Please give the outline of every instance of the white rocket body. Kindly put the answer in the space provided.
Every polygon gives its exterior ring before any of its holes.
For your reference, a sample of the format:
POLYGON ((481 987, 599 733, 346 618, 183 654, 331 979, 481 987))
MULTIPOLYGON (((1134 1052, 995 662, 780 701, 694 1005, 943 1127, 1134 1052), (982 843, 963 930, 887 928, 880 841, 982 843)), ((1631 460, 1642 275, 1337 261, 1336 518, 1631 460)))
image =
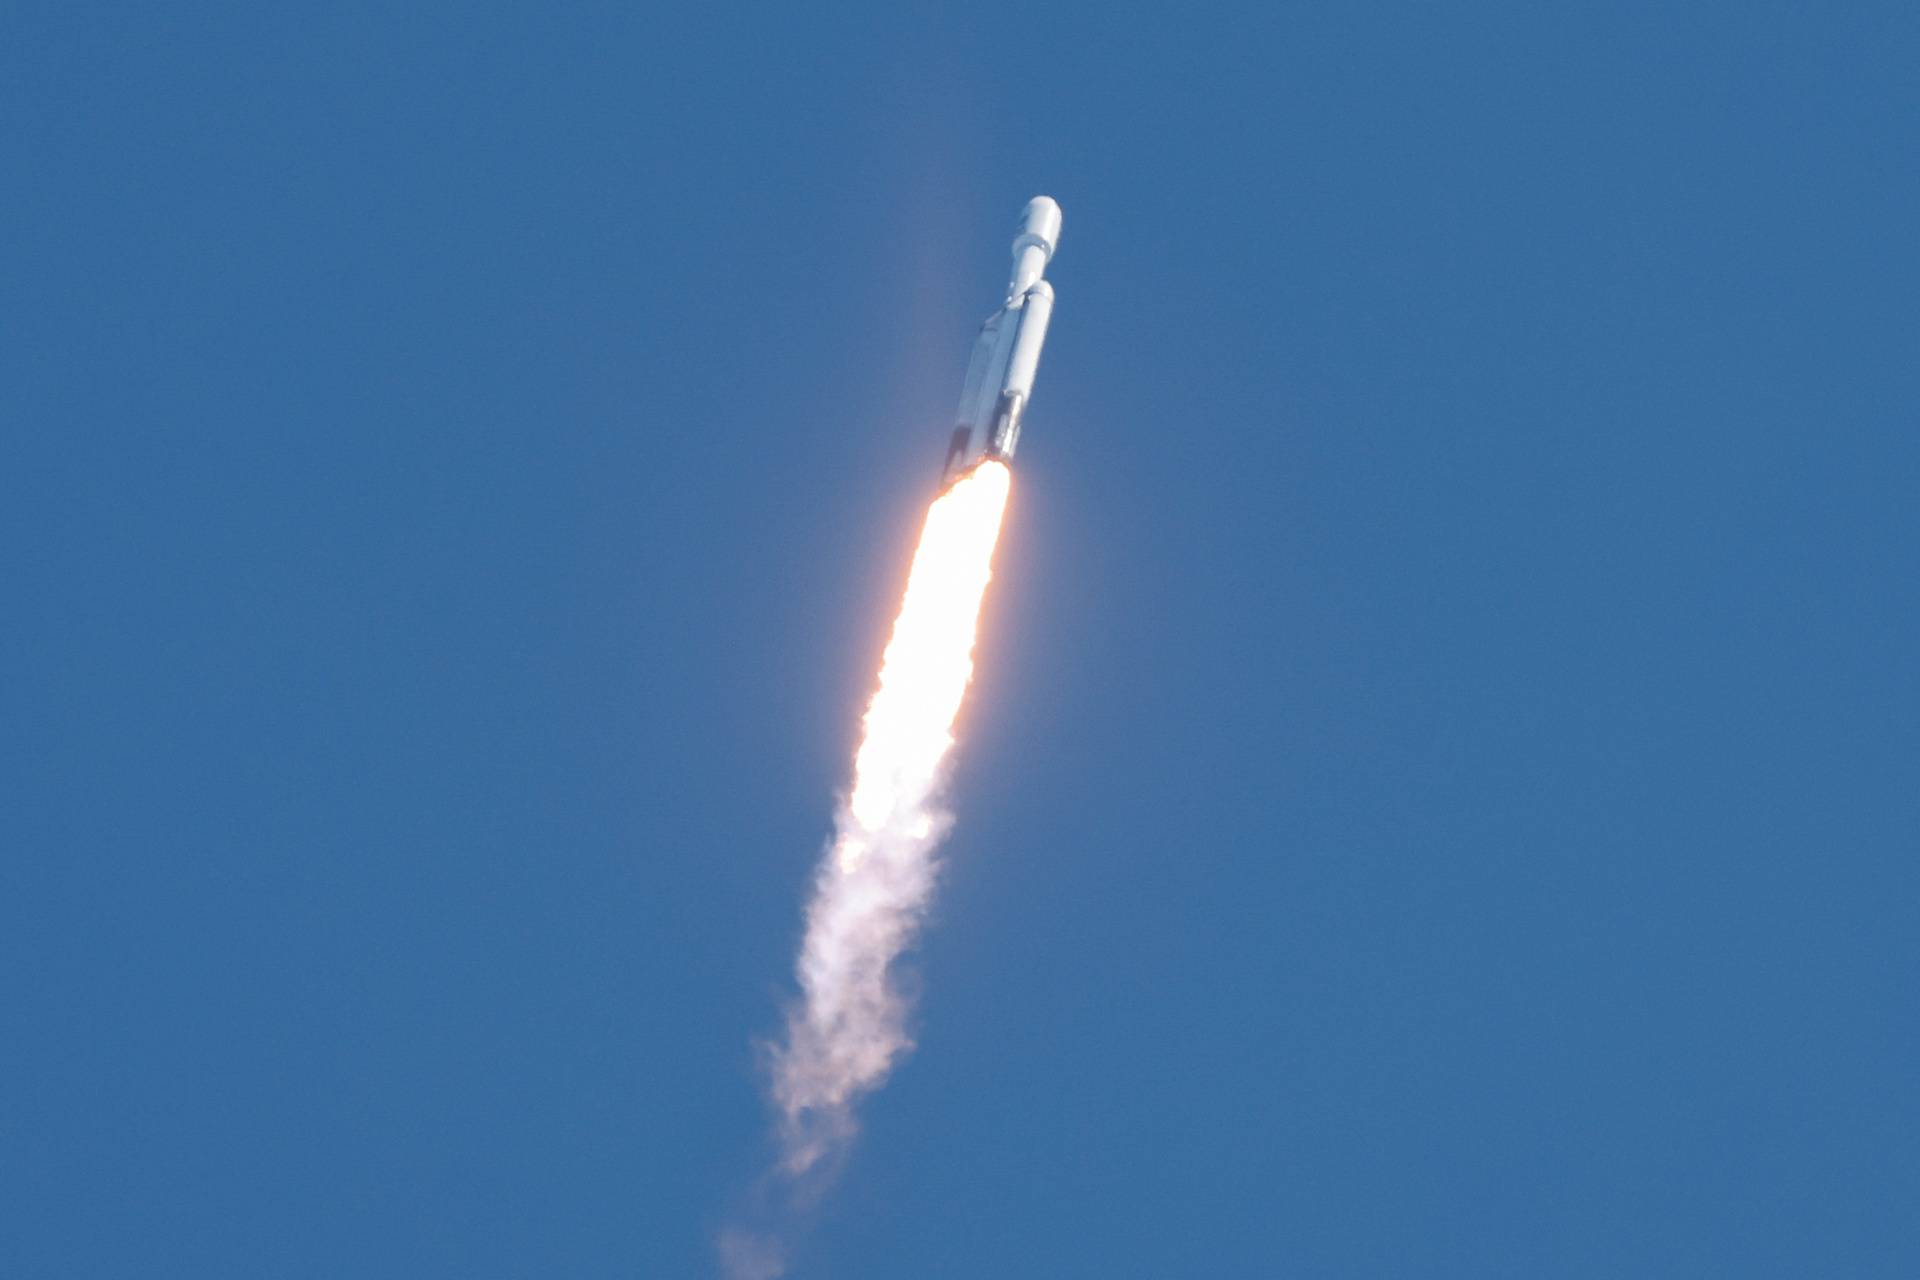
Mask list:
POLYGON ((962 393, 944 473, 948 478, 963 473, 983 458, 1011 459, 1017 445, 1023 414, 1030 397, 1055 298, 1043 273, 1057 246, 1062 214, 1054 200, 1040 195, 1026 205, 1012 248, 1013 264, 1005 304, 985 321, 977 338, 962 393))

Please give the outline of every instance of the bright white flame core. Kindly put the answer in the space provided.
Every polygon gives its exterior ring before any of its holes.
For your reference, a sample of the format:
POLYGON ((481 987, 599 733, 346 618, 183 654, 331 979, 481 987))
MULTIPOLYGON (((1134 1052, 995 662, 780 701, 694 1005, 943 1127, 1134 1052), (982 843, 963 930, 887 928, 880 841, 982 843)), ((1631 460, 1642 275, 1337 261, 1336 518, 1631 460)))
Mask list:
MULTIPOLYGON (((866 713, 849 809, 861 833, 878 832, 900 809, 917 807, 932 787, 940 764, 952 744, 952 726, 971 676, 974 634, 1011 478, 1005 465, 989 460, 958 482, 930 507, 901 608, 885 653, 877 692, 866 713)), ((842 848, 857 860, 859 845, 842 848)))
POLYGON ((899 1056, 912 1047, 904 1026, 908 1002, 891 981, 891 964, 911 944, 934 882, 933 853, 948 824, 936 795, 955 720, 970 679, 976 625, 1011 481, 1005 464, 987 460, 950 487, 930 507, 856 755, 853 786, 809 905, 807 930, 797 968, 803 999, 789 1011, 786 1041, 773 1049, 773 1096, 783 1116, 784 1167, 796 1177, 844 1144, 854 1130, 853 1104, 882 1082, 899 1056))

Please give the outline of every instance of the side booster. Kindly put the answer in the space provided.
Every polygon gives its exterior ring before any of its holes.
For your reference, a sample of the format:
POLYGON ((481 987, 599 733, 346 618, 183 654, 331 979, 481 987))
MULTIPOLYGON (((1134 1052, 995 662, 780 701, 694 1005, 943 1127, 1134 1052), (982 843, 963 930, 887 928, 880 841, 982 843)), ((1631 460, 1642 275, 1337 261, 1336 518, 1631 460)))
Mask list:
POLYGON ((1053 308, 1054 292, 1042 275, 1057 246, 1061 225, 1061 208, 1050 198, 1040 195, 1026 204, 1012 248, 1013 263, 1005 304, 985 321, 974 346, 942 477, 943 482, 967 471, 983 458, 1010 459, 1014 454, 1053 308))

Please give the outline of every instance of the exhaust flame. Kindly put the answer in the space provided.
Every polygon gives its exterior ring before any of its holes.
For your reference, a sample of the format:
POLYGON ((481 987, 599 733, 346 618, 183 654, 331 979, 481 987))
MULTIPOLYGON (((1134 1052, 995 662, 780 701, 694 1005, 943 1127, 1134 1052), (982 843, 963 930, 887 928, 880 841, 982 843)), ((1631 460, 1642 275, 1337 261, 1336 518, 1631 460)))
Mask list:
POLYGON ((905 1026, 909 1001, 892 979, 892 964, 911 944, 934 883, 934 851, 950 822, 938 803, 942 766, 953 743, 952 728, 972 673, 975 630, 1010 485, 1009 470, 996 460, 973 469, 931 504, 856 753, 852 788, 816 880, 797 969, 802 998, 789 1010, 784 1042, 772 1050, 772 1097, 779 1114, 783 1173, 797 1179, 842 1150, 855 1129, 853 1109, 859 1099, 879 1086, 900 1056, 912 1048, 905 1026))
MULTIPOLYGON (((884 656, 878 690, 864 718, 864 737, 857 754, 849 811, 860 832, 878 832, 900 811, 918 808, 934 784, 936 771, 953 742, 950 730, 971 677, 975 627, 1009 486, 1007 467, 991 461, 968 475, 931 506, 901 608, 884 656)), ((842 850, 842 869, 857 865, 858 855, 842 850)))

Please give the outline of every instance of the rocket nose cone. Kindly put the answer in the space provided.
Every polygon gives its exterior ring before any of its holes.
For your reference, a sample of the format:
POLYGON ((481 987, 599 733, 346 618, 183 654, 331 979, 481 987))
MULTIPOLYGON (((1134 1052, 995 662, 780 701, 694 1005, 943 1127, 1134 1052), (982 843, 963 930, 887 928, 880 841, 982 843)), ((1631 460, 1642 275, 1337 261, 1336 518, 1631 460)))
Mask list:
POLYGON ((1029 201, 1023 211, 1016 242, 1027 241, 1043 245, 1049 258, 1057 248, 1062 219, 1060 207, 1052 198, 1042 195, 1029 201))

